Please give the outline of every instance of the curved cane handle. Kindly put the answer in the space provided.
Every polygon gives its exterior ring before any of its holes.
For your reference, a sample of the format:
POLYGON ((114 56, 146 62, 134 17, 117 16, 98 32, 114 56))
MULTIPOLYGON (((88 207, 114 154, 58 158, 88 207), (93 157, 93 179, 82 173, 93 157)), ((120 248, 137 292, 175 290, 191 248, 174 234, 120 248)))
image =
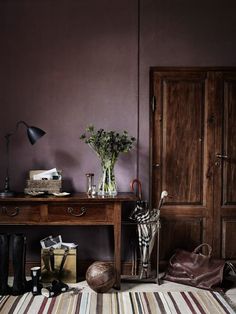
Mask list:
POLYGON ((204 243, 200 245, 195 248, 193 252, 195 253, 199 253, 199 251, 200 251, 202 247, 206 246, 208 249, 208 255, 206 256, 211 257, 212 253, 212 248, 209 244, 205 243, 204 243))
POLYGON ((130 187, 132 192, 134 192, 134 185, 136 182, 137 186, 138 196, 141 201, 142 195, 142 186, 140 180, 136 179, 135 178, 132 182, 131 180, 130 187))

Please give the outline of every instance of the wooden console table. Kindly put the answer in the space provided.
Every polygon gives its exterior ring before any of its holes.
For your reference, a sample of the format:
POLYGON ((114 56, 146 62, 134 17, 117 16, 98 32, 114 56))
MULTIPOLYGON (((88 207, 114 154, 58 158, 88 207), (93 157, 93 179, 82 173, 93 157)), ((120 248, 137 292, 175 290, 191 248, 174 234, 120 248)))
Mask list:
POLYGON ((121 215, 122 203, 135 201, 137 199, 135 195, 131 193, 120 193, 115 197, 88 197, 86 193, 80 193, 67 197, 57 197, 53 196, 34 197, 23 195, 19 195, 7 198, 0 198, 0 224, 3 225, 112 225, 114 232, 114 266, 116 270, 116 282, 115 287, 120 290, 121 260, 121 215))

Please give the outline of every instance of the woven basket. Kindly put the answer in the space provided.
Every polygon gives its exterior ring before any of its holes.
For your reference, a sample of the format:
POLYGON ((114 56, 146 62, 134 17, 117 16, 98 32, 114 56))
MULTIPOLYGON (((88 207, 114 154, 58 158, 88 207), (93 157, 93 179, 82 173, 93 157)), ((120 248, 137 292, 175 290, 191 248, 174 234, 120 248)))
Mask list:
POLYGON ((61 191, 62 185, 62 180, 27 180, 26 183, 25 193, 32 192, 43 192, 54 193, 58 193, 61 191))

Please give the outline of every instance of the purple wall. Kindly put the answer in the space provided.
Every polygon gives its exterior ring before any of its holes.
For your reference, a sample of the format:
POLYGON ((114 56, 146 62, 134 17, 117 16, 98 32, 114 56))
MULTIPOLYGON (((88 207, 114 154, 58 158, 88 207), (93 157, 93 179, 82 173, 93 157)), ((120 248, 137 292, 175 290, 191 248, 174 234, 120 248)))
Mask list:
MULTIPOLYGON (((149 178, 149 66, 236 66, 236 38, 235 0, 223 1, 200 0, 196 1, 183 0, 179 1, 141 0, 140 7, 140 41, 138 41, 138 0, 108 0, 56 0, 6 0, 0 2, 0 102, 1 106, 0 127, 0 162, 0 183, 3 184, 5 163, 4 152, 4 134, 14 129, 15 122, 22 119, 47 131, 47 135, 32 147, 27 140, 23 128, 12 138, 11 173, 11 187, 19 192, 23 190, 27 173, 31 169, 48 169, 54 167, 62 168, 65 181, 64 190, 85 191, 85 172, 94 172, 97 180, 99 173, 99 162, 96 156, 78 137, 90 122, 100 128, 121 130, 125 129, 135 136, 139 135, 139 147, 138 158, 135 150, 119 159, 116 169, 118 188, 122 191, 129 190, 129 181, 139 175, 144 187, 144 196, 148 197, 149 178), (138 52, 140 57, 138 66, 138 52)), ((104 247, 109 244, 103 235, 104 247)))
POLYGON ((85 191, 85 173, 89 171, 94 172, 97 180, 99 175, 99 162, 96 156, 79 138, 85 127, 90 123, 107 129, 128 130, 130 134, 137 136, 137 128, 140 135, 138 166, 135 150, 119 159, 116 169, 118 188, 122 191, 129 190, 129 181, 139 175, 144 186, 145 196, 148 196, 149 157, 149 66, 220 66, 235 65, 236 39, 235 1, 198 1, 194 5, 190 0, 172 1, 140 0, 140 40, 139 51, 140 57, 139 96, 138 94, 138 0, 124 1, 89 0, 85 1, 63 0, 54 1, 22 0, 6 0, 0 2, 0 36, 1 40, 0 61, 0 101, 1 105, 0 130, 2 137, 0 144, 1 157, 0 182, 4 180, 4 134, 14 129, 16 121, 22 119, 47 131, 47 135, 33 147, 27 142, 23 128, 12 138, 11 173, 11 187, 19 192, 23 190, 28 171, 32 169, 48 169, 55 166, 62 170, 65 181, 64 190, 85 191), (140 107, 138 112, 138 97, 140 101, 140 107))
MULTIPOLYGON (((97 156, 79 138, 87 125, 92 123, 99 128, 121 130, 126 129, 131 135, 136 136, 137 128, 137 46, 136 42, 137 32, 137 5, 136 1, 73 1, 44 1, 9 0, 0 3, 0 36, 1 40, 0 63, 0 100, 2 108, 0 130, 2 137, 0 144, 1 156, 0 183, 4 180, 4 134, 14 129, 16 121, 24 120, 30 124, 41 127, 48 134, 32 148, 26 137, 24 127, 12 138, 11 153, 11 188, 18 191, 23 191, 27 174, 30 169, 48 169, 55 167, 62 169, 65 180, 64 190, 86 191, 85 172, 94 172, 97 180, 99 174, 100 166, 97 156)), ((136 151, 120 157, 116 169, 118 186, 121 191, 128 190, 130 180, 135 177, 136 165, 136 151)))

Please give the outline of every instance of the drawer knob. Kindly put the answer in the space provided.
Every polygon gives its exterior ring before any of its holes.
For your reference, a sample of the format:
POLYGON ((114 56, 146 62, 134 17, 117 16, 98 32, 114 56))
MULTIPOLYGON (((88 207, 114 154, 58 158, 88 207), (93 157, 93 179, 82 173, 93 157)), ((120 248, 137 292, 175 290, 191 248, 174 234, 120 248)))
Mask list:
POLYGON ((19 214, 19 209, 20 211, 19 207, 11 208, 10 209, 4 206, 3 208, 2 206, 2 210, 3 214, 5 214, 10 217, 13 217, 19 214))
POLYGON ((80 209, 75 209, 72 207, 68 207, 67 209, 67 213, 73 216, 79 217, 85 214, 87 210, 85 207, 81 207, 80 209))

